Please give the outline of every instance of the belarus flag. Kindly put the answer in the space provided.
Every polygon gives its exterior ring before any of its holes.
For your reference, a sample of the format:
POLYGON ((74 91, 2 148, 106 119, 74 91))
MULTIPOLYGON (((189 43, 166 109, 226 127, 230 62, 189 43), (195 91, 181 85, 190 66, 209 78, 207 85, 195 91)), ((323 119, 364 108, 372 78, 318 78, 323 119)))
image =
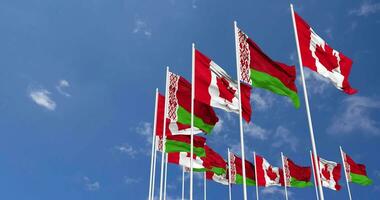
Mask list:
POLYGON ((348 78, 350 74, 352 64, 352 60, 336 50, 332 48, 318 35, 314 31, 295 11, 294 11, 296 28, 299 42, 299 46, 301 54, 303 65, 318 73, 332 82, 336 88, 343 91, 348 94, 354 94, 358 91, 351 87, 349 83, 348 78))

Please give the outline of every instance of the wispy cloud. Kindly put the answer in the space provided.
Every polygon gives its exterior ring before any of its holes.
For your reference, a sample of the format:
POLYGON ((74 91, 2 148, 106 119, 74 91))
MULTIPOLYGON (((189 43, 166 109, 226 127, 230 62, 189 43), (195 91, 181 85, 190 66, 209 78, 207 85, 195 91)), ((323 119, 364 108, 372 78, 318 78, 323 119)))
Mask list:
POLYGON ((276 130, 273 138, 275 142, 271 144, 273 145, 272 146, 277 148, 285 146, 288 146, 292 149, 290 150, 296 151, 296 149, 298 145, 299 140, 293 135, 291 133, 288 129, 282 126, 279 126, 276 130))
POLYGON ((135 132, 141 135, 146 138, 147 141, 150 145, 152 142, 153 127, 152 123, 146 122, 140 122, 138 126, 135 128, 135 132))
POLYGON ((333 33, 331 32, 333 32, 331 27, 326 29, 324 30, 326 31, 324 31, 327 36, 329 39, 333 39, 333 33))
POLYGON ((353 9, 349 11, 349 14, 351 14, 359 16, 367 16, 371 14, 374 14, 380 11, 380 3, 373 3, 370 1, 363 1, 359 7, 360 8, 353 9))
MULTIPOLYGON (((323 94, 328 87, 330 83, 329 80, 328 80, 315 72, 312 71, 308 69, 305 69, 304 72, 305 79, 307 80, 307 87, 308 91, 314 94, 323 94)), ((301 83, 301 77, 297 78, 300 83, 301 83)))
POLYGON ((132 32, 135 34, 142 34, 147 37, 148 37, 148 38, 152 36, 152 33, 150 29, 145 21, 141 19, 136 19, 135 21, 135 25, 132 32))
POLYGON ((192 0, 192 8, 195 9, 198 7, 197 4, 197 0, 192 0))
POLYGON ((125 177, 124 180, 125 183, 128 184, 135 184, 140 183, 142 179, 140 178, 125 177))
MULTIPOLYGON (((275 187, 266 187, 262 189, 261 192, 264 195, 278 195, 285 196, 285 192, 283 188, 275 187)), ((293 193, 288 190, 288 197, 293 195, 293 193)))
POLYGON ((220 118, 218 122, 213 129, 213 133, 218 134, 220 134, 221 133, 223 129, 223 125, 224 121, 221 119, 220 118))
POLYGON ((275 96, 271 93, 267 91, 264 91, 255 89, 252 93, 251 96, 251 100, 253 103, 253 107, 255 111, 265 111, 271 108, 275 101, 275 96))
POLYGON ((51 99, 50 94, 51 94, 48 90, 41 88, 39 89, 30 89, 29 93, 29 97, 38 105, 47 109, 47 110, 54 111, 56 108, 56 103, 51 99))
POLYGON ((85 176, 84 178, 83 176, 83 180, 85 185, 85 189, 89 191, 96 191, 100 189, 100 183, 97 181, 92 181, 89 177, 85 176))
POLYGON ((135 158, 135 156, 138 152, 134 147, 128 144, 122 144, 124 145, 115 146, 114 148, 121 153, 125 154, 132 158, 135 158))
POLYGON ((337 135, 350 133, 356 131, 373 135, 380 135, 380 124, 370 116, 374 113, 375 109, 377 114, 380 107, 380 100, 376 100, 368 97, 360 96, 350 96, 343 101, 343 105, 342 107, 333 118, 332 123, 328 129, 328 133, 337 135))
POLYGON ((270 133, 269 131, 255 124, 250 122, 251 123, 245 124, 244 125, 244 133, 251 137, 262 140, 266 140, 268 137, 270 133))
POLYGON ((66 80, 60 80, 57 86, 56 87, 57 91, 62 95, 68 97, 72 96, 71 95, 63 90, 65 90, 65 89, 70 87, 70 85, 68 81, 66 80))

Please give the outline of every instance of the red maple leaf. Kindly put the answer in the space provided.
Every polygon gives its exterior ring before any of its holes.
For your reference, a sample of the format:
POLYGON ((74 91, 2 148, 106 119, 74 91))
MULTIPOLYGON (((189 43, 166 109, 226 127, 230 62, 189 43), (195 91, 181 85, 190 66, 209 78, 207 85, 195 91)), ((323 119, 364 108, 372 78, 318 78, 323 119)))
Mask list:
POLYGON ((323 168, 321 172, 324 177, 329 180, 331 179, 331 175, 329 171, 328 170, 328 165, 326 164, 324 164, 324 170, 323 168))
POLYGON ((273 172, 272 166, 269 166, 269 167, 266 171, 268 177, 272 180, 276 180, 277 176, 277 173, 273 172))

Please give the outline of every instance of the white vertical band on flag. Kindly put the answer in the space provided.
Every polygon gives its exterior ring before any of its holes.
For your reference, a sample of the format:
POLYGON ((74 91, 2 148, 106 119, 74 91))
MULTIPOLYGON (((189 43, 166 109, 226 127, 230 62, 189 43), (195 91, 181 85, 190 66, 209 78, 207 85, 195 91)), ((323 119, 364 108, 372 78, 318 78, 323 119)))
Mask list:
POLYGON ((349 178, 348 178, 350 175, 351 174, 346 172, 349 172, 349 168, 348 170, 349 166, 347 164, 346 159, 346 155, 343 151, 341 146, 338 148, 340 148, 341 158, 342 156, 342 161, 344 169, 346 181, 348 191, 349 199, 352 200, 351 192, 349 184, 349 178))
POLYGON ((239 99, 237 82, 232 79, 220 66, 215 63, 216 62, 211 61, 209 64, 211 72, 211 81, 208 89, 208 93, 209 93, 211 98, 210 103, 211 106, 225 110, 228 112, 233 112, 238 114, 239 112, 239 105, 238 107, 239 99), (218 83, 218 79, 222 78, 229 84, 226 88, 234 90, 236 91, 233 98, 232 98, 231 102, 225 98, 221 97, 219 87, 217 81, 218 83))
MULTIPOLYGON (((307 89, 305 80, 304 75, 302 60, 300 48, 299 43, 298 35, 297 31, 295 18, 293 5, 291 4, 290 4, 293 23, 293 25, 295 37, 297 49, 299 61, 299 66, 301 74, 302 83, 303 87, 305 104, 306 108, 308 122, 311 140, 312 146, 312 151, 314 156, 315 163, 318 163, 317 156, 317 152, 314 135, 312 122, 310 110, 309 105, 307 89)), ((320 175, 319 165, 316 165, 315 168, 317 176, 317 180, 319 183, 321 182, 320 175)), ((321 185, 322 184, 318 184, 319 194, 321 200, 324 200, 323 190, 321 185)))
POLYGON ((242 108, 242 97, 240 83, 240 58, 239 47, 237 22, 235 21, 234 21, 235 41, 236 62, 237 70, 238 84, 239 104, 239 118, 240 132, 240 136, 242 163, 243 184, 243 194, 244 200, 247 200, 247 196, 246 177, 245 158, 244 138, 243 127, 242 108))
POLYGON ((152 137, 151 162, 150 171, 149 188, 149 194, 148 199, 152 200, 152 191, 154 187, 153 180, 153 176, 155 175, 153 172, 153 167, 155 160, 154 151, 155 153, 155 141, 156 129, 157 119, 157 115, 158 97, 158 88, 156 88, 155 97, 155 104, 154 115, 153 128, 152 137))
POLYGON ((282 152, 281 153, 281 157, 283 170, 284 184, 285 192, 285 196, 286 200, 288 200, 288 196, 287 189, 288 186, 287 181, 287 177, 285 167, 284 156, 282 152))
POLYGON ((322 186, 333 190, 337 190, 336 186, 337 188, 338 183, 335 179, 334 173, 333 173, 335 169, 338 165, 338 163, 331 161, 329 161, 320 157, 318 157, 319 162, 320 170, 328 173, 328 175, 326 178, 325 173, 322 173, 320 174, 321 178, 322 186))
POLYGON ((161 163, 161 167, 160 184, 160 191, 159 200, 163 200, 163 185, 164 173, 165 155, 165 149, 166 131, 166 121, 167 115, 168 99, 168 95, 169 85, 168 87, 169 79, 169 67, 167 67, 166 70, 166 78, 165 101, 163 126, 163 130, 162 145, 161 163))

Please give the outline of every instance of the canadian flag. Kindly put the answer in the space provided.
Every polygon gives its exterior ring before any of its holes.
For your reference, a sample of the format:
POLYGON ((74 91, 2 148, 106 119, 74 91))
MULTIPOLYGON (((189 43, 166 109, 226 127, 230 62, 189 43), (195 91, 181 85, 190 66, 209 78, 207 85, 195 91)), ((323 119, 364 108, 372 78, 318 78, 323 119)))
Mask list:
MULTIPOLYGON (((229 112, 239 113, 239 104, 238 83, 234 80, 218 65, 213 61, 199 51, 195 49, 195 100, 206 104, 216 108, 222 109, 229 112)), ((242 110, 243 118, 249 123, 251 115, 250 94, 251 87, 241 83, 242 101, 242 110)))
POLYGON ((321 178, 322 186, 333 190, 337 190, 337 191, 341 189, 341 186, 339 185, 339 181, 341 177, 341 164, 331 161, 326 160, 319 157, 318 156, 319 164, 320 176, 321 178))
POLYGON ((168 153, 168 162, 171 163, 183 166, 187 168, 190 168, 191 164, 190 165, 191 159, 193 163, 192 162, 193 169, 204 169, 203 162, 203 160, 199 157, 195 155, 193 155, 193 159, 192 160, 189 152, 176 152, 172 153, 168 153))
POLYGON ((284 181, 283 170, 280 168, 271 166, 268 161, 262 157, 258 155, 256 155, 256 162, 257 178, 258 186, 262 186, 266 187, 271 186, 284 186, 284 181))
POLYGON ((336 50, 332 48, 318 35, 316 33, 295 11, 294 13, 297 32, 303 65, 318 73, 322 76, 328 79, 333 83, 336 88, 343 91, 348 94, 354 94, 358 91, 351 87, 348 80, 350 73, 352 64, 352 60, 336 50))

